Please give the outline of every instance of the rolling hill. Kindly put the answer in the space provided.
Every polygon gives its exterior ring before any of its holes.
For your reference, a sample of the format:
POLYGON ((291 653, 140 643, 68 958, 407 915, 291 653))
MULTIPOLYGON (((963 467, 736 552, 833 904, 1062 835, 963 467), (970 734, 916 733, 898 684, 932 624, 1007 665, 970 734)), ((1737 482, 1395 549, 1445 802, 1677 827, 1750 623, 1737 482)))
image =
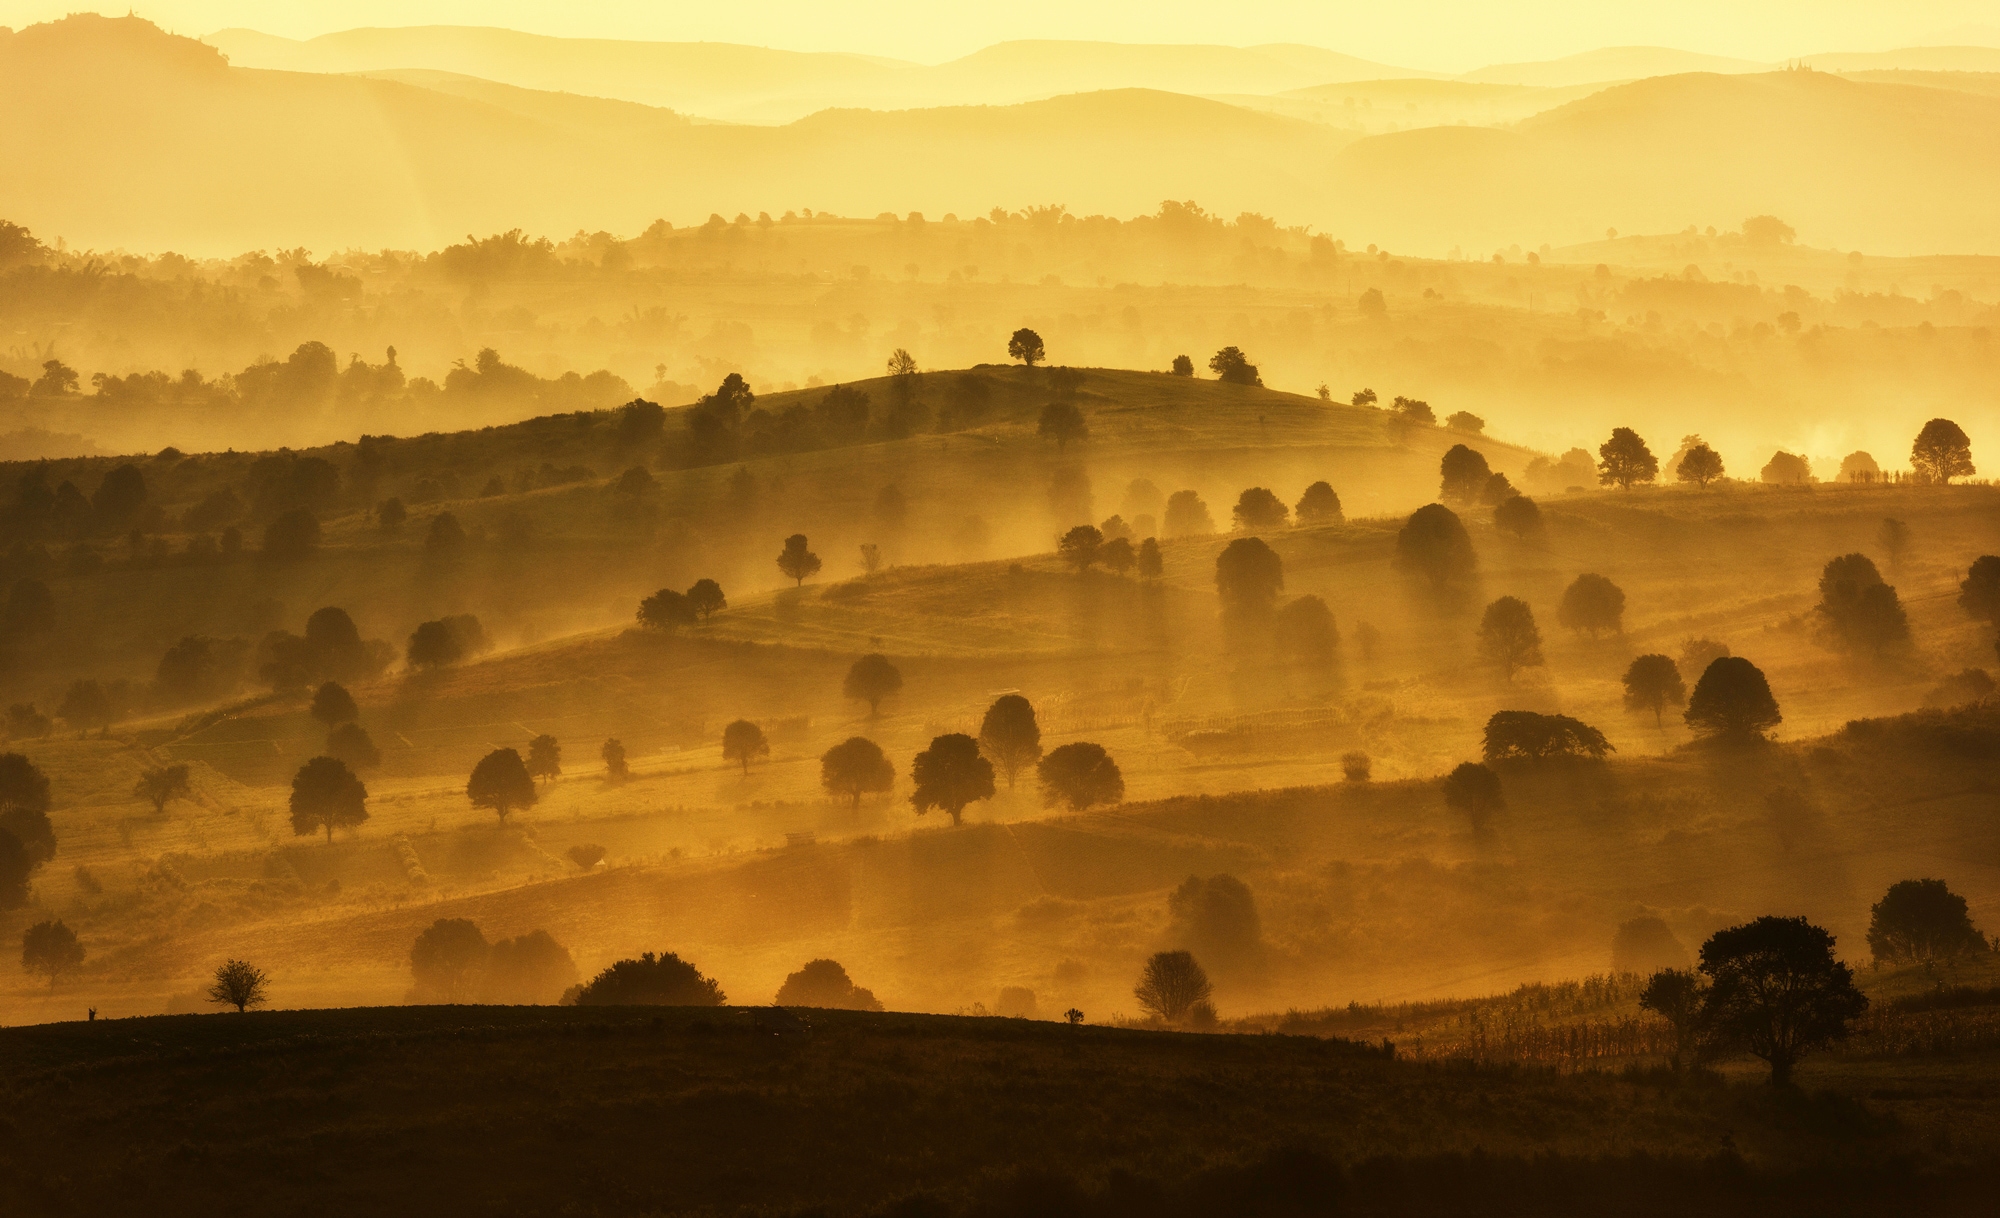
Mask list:
POLYGON ((1697 72, 1718 73, 1743 73, 1765 71, 1770 66, 1750 61, 1659 47, 1633 46, 1604 48, 1548 61, 1491 65, 1460 75, 1457 80, 1475 83, 1546 87, 1564 87, 1697 72))

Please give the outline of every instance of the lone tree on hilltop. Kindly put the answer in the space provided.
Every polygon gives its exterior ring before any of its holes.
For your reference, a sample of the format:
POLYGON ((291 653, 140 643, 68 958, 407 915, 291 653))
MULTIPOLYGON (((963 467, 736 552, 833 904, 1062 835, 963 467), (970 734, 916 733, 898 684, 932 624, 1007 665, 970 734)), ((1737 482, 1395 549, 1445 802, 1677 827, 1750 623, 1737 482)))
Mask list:
POLYGON ((468 781, 467 795, 473 806, 495 810, 503 826, 510 811, 533 806, 537 802, 538 794, 535 784, 518 752, 511 748, 502 748, 490 752, 476 764, 468 781))
POLYGON ((843 683, 843 694, 847 699, 867 702, 870 707, 870 718, 877 717, 882 700, 900 691, 903 685, 903 677, 897 667, 881 654, 870 654, 857 659, 847 673, 843 683))
POLYGON ((1041 784, 1044 805, 1048 807, 1063 805, 1078 812, 1099 804, 1115 804, 1122 800, 1125 787, 1119 767, 1101 746, 1086 742, 1072 742, 1050 751, 1037 765, 1037 774, 1041 784))
POLYGON ((1615 751, 1601 731, 1570 716, 1512 710, 1494 712, 1484 728, 1483 755, 1489 763, 1517 761, 1536 763, 1577 759, 1600 760, 1609 752, 1615 751))
POLYGON ((1559 606, 1558 618, 1561 625, 1579 634, 1597 635, 1622 633, 1622 614, 1626 599, 1625 593, 1605 576, 1587 573, 1577 577, 1566 590, 1559 606))
POLYGON ((1317 481, 1308 486, 1294 509, 1296 519, 1300 525, 1317 525, 1340 524, 1345 522, 1340 498, 1327 481, 1317 481))
POLYGON ((977 742, 971 736, 953 733, 935 737, 929 747, 915 757, 911 776, 914 787, 910 800, 918 816, 936 808, 950 814, 954 827, 960 826, 965 807, 972 802, 991 798, 995 792, 992 764, 980 754, 977 742))
POLYGON ((1010 358, 1018 360, 1031 369, 1046 358, 1043 341, 1036 331, 1025 327, 1016 330, 1010 337, 1007 348, 1007 352, 1010 358))
POLYGON ((1257 366, 1251 363, 1243 352, 1235 346, 1226 346, 1218 351, 1211 358, 1208 365, 1222 383, 1261 387, 1262 383, 1257 366))
POLYGON ((1040 415, 1037 431, 1039 437, 1057 443, 1059 452, 1065 451, 1068 443, 1088 440, 1089 428, 1080 410, 1073 402, 1060 401, 1047 404, 1040 415))
POLYGON ((1722 739, 1741 742, 1761 738, 1762 733, 1782 722, 1781 712, 1762 671, 1744 657, 1724 656, 1711 661, 1698 680, 1683 718, 1696 731, 1722 739))
POLYGON ((1216 560, 1215 581, 1217 589, 1226 609, 1242 612, 1268 611, 1284 586, 1282 559, 1258 537, 1234 539, 1221 551, 1216 560))
POLYGON ((1032 704, 1021 694, 1005 694, 995 700, 984 715, 978 739, 981 752, 997 764, 1010 790, 1014 787, 1019 770, 1036 762, 1042 757, 1041 734, 1032 704))
POLYGON ((1639 1006, 1658 1015, 1668 1023, 1673 1033, 1669 1057, 1669 1067, 1678 1078, 1690 1068, 1701 1065, 1712 1058, 1717 1048, 1708 1005, 1709 988, 1701 974, 1684 968, 1666 968, 1652 974, 1638 1000, 1639 1006))
POLYGON ((1903 880, 1890 886, 1881 900, 1873 905, 1867 939, 1875 961, 1898 966, 1986 952, 1990 946, 1971 921, 1966 899, 1952 892, 1942 879, 1903 880))
POLYGON ((1184 354, 1174 356, 1171 366, 1171 374, 1177 377, 1193 377, 1195 369, 1191 358, 1184 354))
POLYGON ((883 1011, 883 1005, 870 990, 855 985, 844 967, 836 961, 823 958, 810 961, 786 978, 773 1000, 773 1005, 840 1010, 883 1011))
POLYGON ((1539 666, 1544 662, 1541 650, 1542 639, 1530 607, 1518 598, 1508 596, 1497 599, 1488 605, 1483 615, 1478 635, 1482 653, 1502 667, 1510 683, 1516 670, 1525 666, 1539 666))
POLYGON ((1707 1003, 1718 1033, 1769 1064, 1773 1086, 1789 1085, 1795 1063, 1811 1051, 1846 1037, 1849 1023, 1865 1013, 1869 1001, 1854 985, 1850 968, 1833 957, 1834 936, 1803 918, 1766 917, 1715 933, 1701 948, 1700 970, 1712 980, 1707 1003))
POLYGON ((694 624, 698 615, 697 608, 686 594, 670 589, 663 589, 641 600, 637 612, 637 620, 643 628, 670 634, 679 626, 694 624))
POLYGON ((727 607, 727 602, 722 589, 715 579, 703 578, 695 582, 684 595, 690 608, 700 615, 705 624, 715 612, 727 607))
POLYGON ((234 1006, 238 1013, 243 1013, 251 1006, 261 1005, 268 1000, 268 973, 242 960, 232 959, 218 967, 206 992, 207 1000, 214 1003, 234 1006))
POLYGON ((830 748, 821 757, 821 780, 823 788, 832 796, 850 799, 856 811, 863 795, 890 791, 893 787, 895 775, 894 768, 878 745, 863 737, 856 736, 830 748))
POLYGON ((1059 556, 1076 568, 1079 575, 1085 572, 1099 559, 1104 543, 1103 533, 1095 527, 1088 525, 1078 525, 1065 532, 1059 540, 1057 549, 1059 556))
POLYGON ((1658 473, 1658 461, 1646 444, 1631 428, 1614 428, 1609 440, 1599 448, 1599 480, 1602 485, 1615 485, 1627 490, 1635 482, 1654 482, 1658 473))
POLYGON ((539 780, 552 780, 561 775, 561 745, 554 736, 544 733, 531 738, 525 766, 530 776, 539 780))
POLYGON ((311 716, 329 728, 357 720, 359 716, 359 709, 353 698, 343 686, 335 682, 329 681, 321 685, 315 693, 310 710, 311 716))
POLYGON ((1625 691, 1624 704, 1629 711, 1651 710, 1656 715, 1656 726, 1663 726, 1663 710, 1668 705, 1681 706, 1687 701, 1687 689, 1675 661, 1664 654, 1646 654, 1635 658, 1628 667, 1622 679, 1625 691))
POLYGON ((1463 444, 1456 444, 1443 455, 1440 466, 1440 499, 1467 504, 1477 504, 1493 475, 1483 454, 1463 444))
POLYGON ((728 1001, 718 982, 701 974, 695 965, 668 951, 656 955, 649 952, 636 959, 619 960, 591 980, 563 997, 566 1004, 581 1006, 616 1006, 631 1005, 715 1007, 728 1001))
POLYGON ((156 815, 164 815, 165 805, 176 799, 190 798, 189 768, 185 763, 145 769, 135 786, 134 794, 154 805, 156 815))
POLYGON ((1282 528, 1286 525, 1289 511, 1284 503, 1271 491, 1262 487, 1253 487, 1243 491, 1232 511, 1235 527, 1244 530, 1261 530, 1282 528))
POLYGON ((355 771, 378 768, 381 763, 381 753, 365 729, 358 723, 342 723, 329 733, 325 746, 325 755, 338 759, 355 771))
POLYGON ((1692 482, 1704 490, 1710 482, 1723 475, 1724 465, 1719 454, 1705 442, 1692 447, 1684 454, 1674 472, 1678 481, 1685 483, 1692 482))
POLYGON ((290 798, 291 820, 295 835, 302 836, 324 830, 330 847, 334 828, 357 826, 368 819, 366 787, 341 760, 321 755, 306 762, 295 775, 290 798))
POLYGON ((783 574, 795 580, 795 586, 801 586, 804 579, 816 574, 821 568, 821 559, 810 550, 807 537, 803 534, 793 534, 785 540, 784 547, 776 561, 779 568, 783 574))
POLYGON ((1212 534, 1215 530, 1214 522, 1207 505, 1194 490, 1181 490, 1170 495, 1166 503, 1163 525, 1164 535, 1170 538, 1212 534))
POLYGON ((1522 540, 1542 534, 1544 527, 1538 505, 1529 497, 1517 494, 1505 499, 1494 508, 1492 517, 1495 528, 1522 540))
POLYGON ((85 959, 85 951, 74 933, 61 920, 39 922, 27 928, 23 935, 22 966, 25 972, 46 976, 52 991, 62 976, 80 967, 85 959))
POLYGON ((463 918, 439 919, 417 936, 409 953, 411 973, 419 997, 453 1004, 470 996, 486 966, 491 948, 486 938, 474 922, 463 918))
POLYGON ((1914 441, 1911 456, 1913 469, 1920 481, 1949 485, 1951 478, 1977 473, 1972 460, 1969 440, 1963 430, 1952 420, 1935 418, 1926 423, 1914 441))
POLYGON ((1470 576, 1477 566, 1477 559, 1469 536, 1458 516, 1442 504, 1430 504, 1418 509, 1400 529, 1396 541, 1394 562, 1399 569, 1428 581, 1434 590, 1441 590, 1470 576))
POLYGON ((1885 651, 1910 641, 1907 617, 1894 588, 1884 582, 1872 560, 1858 552, 1832 558, 1824 568, 1819 584, 1821 600, 1813 612, 1822 630, 1822 640, 1839 650, 1881 656, 1885 651))
POLYGON ((1976 620, 1992 623, 2000 622, 2000 556, 1982 555, 1971 564, 1966 579, 1960 583, 1959 606, 1970 616, 1976 620))
POLYGON ((761 728, 753 722, 739 719, 728 724, 724 730, 722 740, 722 752, 726 761, 740 764, 746 780, 753 761, 770 756, 769 742, 761 728))
POLYGON ((1477 763, 1460 763, 1443 781, 1442 787, 1446 806, 1467 817, 1471 830, 1476 834, 1484 834, 1489 827, 1492 816, 1506 807, 1499 777, 1489 766, 1477 763))
POLYGON ((600 755, 605 765, 607 778, 613 782, 623 782, 630 778, 630 772, 626 747, 617 738, 608 738, 601 747, 600 755))
POLYGON ((1169 1024, 1181 1022, 1197 1004, 1209 1001, 1214 990, 1206 973, 1188 950, 1158 952, 1147 959, 1133 994, 1143 1010, 1169 1024))

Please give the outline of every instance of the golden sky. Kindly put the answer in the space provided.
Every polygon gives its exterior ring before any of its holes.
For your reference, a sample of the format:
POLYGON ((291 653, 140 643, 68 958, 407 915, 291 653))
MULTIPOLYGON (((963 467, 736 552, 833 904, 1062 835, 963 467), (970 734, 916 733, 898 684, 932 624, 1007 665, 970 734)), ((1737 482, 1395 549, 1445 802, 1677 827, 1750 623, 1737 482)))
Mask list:
MULTIPOLYGON (((1550 58, 1610 45, 1659 45, 1765 61, 1812 53, 1958 42, 2000 45, 2000 0, 1608 0, 1399 0, 1232 0, 1017 0, 989 6, 943 0, 764 0, 760 3, 669 0, 158 0, 138 5, 136 12, 178 33, 197 36, 232 26, 299 38, 360 26, 487 25, 565 36, 736 42, 798 50, 839 50, 938 63, 1001 40, 1040 38, 1247 45, 1269 42, 1308 43, 1397 65, 1437 71, 1463 71, 1489 63, 1550 58)), ((0 25, 18 27, 79 9, 76 0, 0 0, 0 25)))

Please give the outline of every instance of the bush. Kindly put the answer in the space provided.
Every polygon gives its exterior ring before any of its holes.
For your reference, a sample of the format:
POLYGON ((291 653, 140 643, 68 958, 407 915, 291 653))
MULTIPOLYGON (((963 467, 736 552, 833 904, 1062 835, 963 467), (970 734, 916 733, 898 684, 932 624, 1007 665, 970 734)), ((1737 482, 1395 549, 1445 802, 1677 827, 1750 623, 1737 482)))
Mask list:
POLYGON ((789 975, 773 999, 773 1005, 861 1011, 883 1011, 883 1005, 870 990, 855 985, 842 965, 832 959, 811 960, 799 970, 789 975))
POLYGON ((669 951, 656 955, 649 952, 636 959, 620 960, 598 974, 586 985, 574 987, 563 996, 566 1004, 584 1006, 644 1005, 659 1006, 721 1006, 727 998, 716 981, 701 974, 695 966, 669 951))

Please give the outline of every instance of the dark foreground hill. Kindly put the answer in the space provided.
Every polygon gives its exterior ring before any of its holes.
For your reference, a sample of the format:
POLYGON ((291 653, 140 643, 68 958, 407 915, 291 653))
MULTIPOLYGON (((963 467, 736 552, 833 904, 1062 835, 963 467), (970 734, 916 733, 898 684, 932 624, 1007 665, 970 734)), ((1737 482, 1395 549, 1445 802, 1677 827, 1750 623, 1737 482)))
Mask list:
POLYGON ((128 1213, 142 1195, 147 1214, 1103 1214, 1976 1212, 1994 1181, 1990 1146, 1976 1142, 1996 1101, 1975 1060, 1958 1063, 1946 1085, 1909 1070, 1874 1078, 1875 1100, 1713 1082, 1677 1088, 1658 1079, 1412 1066, 1372 1046, 1302 1037, 1181 1035, 1013 1020, 748 1009, 437 1007, 170 1017, 0 1031, 0 1190, 10 1214, 128 1213), (1917 1101, 1954 1106, 1956 1143, 1898 1115, 1917 1101))

